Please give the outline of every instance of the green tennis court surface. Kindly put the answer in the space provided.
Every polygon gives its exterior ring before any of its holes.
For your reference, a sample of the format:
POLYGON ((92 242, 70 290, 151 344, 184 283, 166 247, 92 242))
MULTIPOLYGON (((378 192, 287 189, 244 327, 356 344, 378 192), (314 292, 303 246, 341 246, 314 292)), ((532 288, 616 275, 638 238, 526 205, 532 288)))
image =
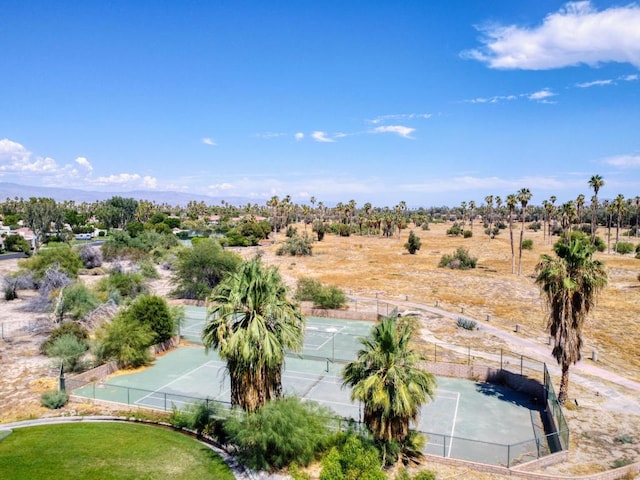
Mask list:
MULTIPOLYGON (((428 434, 427 453, 495 464, 511 464, 515 458, 524 461, 537 457, 544 446, 536 437, 536 433, 542 430, 539 408, 527 397, 497 385, 477 383, 469 380, 439 377, 435 399, 423 407, 417 429, 428 434)), ((213 350, 206 354, 202 345, 195 345, 178 348, 157 359, 153 366, 141 372, 110 377, 107 382, 89 385, 73 391, 75 395, 146 407, 168 410, 174 407, 183 408, 193 402, 204 399, 230 404, 230 387, 224 364, 213 350)), ((349 388, 342 388, 341 372, 344 365, 335 359, 354 360, 360 345, 358 338, 368 335, 372 323, 311 317, 307 322, 305 342, 302 357, 292 353, 286 359, 282 380, 284 393, 315 401, 330 408, 342 417, 361 421, 361 406, 351 401, 349 388)), ((204 311, 190 306, 189 319, 183 327, 196 336, 204 324, 204 311)))

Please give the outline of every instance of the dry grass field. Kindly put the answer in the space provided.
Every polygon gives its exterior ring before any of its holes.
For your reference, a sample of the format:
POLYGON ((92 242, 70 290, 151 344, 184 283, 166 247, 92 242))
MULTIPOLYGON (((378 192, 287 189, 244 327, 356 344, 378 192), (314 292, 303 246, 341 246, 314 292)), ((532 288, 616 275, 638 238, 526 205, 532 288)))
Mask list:
MULTIPOLYGON (((511 274, 511 253, 508 229, 494 239, 488 238, 476 224, 473 238, 447 237, 446 230, 451 224, 432 224, 429 231, 414 230, 422 242, 422 248, 412 256, 404 248, 410 229, 403 230, 402 235, 389 238, 360 236, 342 237, 327 235, 323 241, 314 243, 313 255, 309 257, 274 256, 275 246, 261 247, 269 263, 278 265, 282 274, 295 284, 295 279, 306 276, 341 287, 349 295, 395 300, 408 300, 433 306, 437 300, 443 308, 456 313, 465 307, 465 314, 480 319, 490 313, 492 323, 511 331, 517 323, 522 327, 523 334, 535 337, 545 336, 546 312, 535 279, 535 267, 542 253, 552 253, 552 245, 543 239, 543 233, 525 230, 525 239, 533 239, 533 250, 523 250, 522 276, 511 274), (467 248, 471 255, 478 258, 477 269, 463 271, 438 268, 441 255, 452 253, 459 246, 467 248)), ((633 379, 640 380, 640 283, 637 278, 640 271, 640 261, 631 256, 598 253, 594 256, 605 263, 609 274, 609 284, 599 299, 594 313, 585 326, 586 354, 597 348, 600 362, 633 379)), ((514 229, 517 256, 518 231, 514 229)))

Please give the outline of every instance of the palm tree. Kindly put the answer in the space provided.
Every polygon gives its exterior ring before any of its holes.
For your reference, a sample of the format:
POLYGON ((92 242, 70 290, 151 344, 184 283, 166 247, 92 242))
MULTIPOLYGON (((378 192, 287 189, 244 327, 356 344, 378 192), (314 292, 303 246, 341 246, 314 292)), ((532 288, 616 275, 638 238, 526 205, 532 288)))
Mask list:
POLYGON ((352 387, 351 399, 363 402, 364 412, 364 421, 376 441, 385 445, 394 440, 402 443, 408 438, 410 421, 416 422, 422 405, 434 396, 436 381, 433 375, 421 369, 419 363, 425 359, 409 345, 417 327, 414 320, 389 318, 384 319, 372 329, 370 336, 360 340, 363 347, 359 352, 356 360, 346 365, 343 372, 343 387, 348 386, 352 387))
POLYGON ((635 235, 636 239, 638 238, 638 234, 640 229, 638 223, 640 215, 640 196, 635 196, 634 200, 634 204, 636 208, 635 229, 635 235))
POLYGON ((592 198, 592 202, 591 206, 592 210, 591 233, 591 241, 595 242, 596 225, 598 201, 597 196, 599 191, 601 187, 605 185, 604 179, 599 175, 596 174, 591 177, 588 183, 594 192, 594 196, 592 198))
POLYGON ((585 197, 583 194, 579 194, 575 202, 577 213, 577 221, 578 225, 582 225, 582 212, 584 207, 585 201, 585 197))
POLYGON ((510 193, 507 197, 506 201, 508 212, 508 216, 510 239, 511 250, 512 262, 512 274, 516 273, 515 272, 515 255, 513 233, 513 216, 517 204, 517 200, 516 195, 510 193))
POLYGON ((475 214, 475 212, 476 204, 474 200, 470 200, 472 201, 469 201, 469 212, 470 226, 470 230, 473 231, 473 221, 475 214))
POLYGON ((623 215, 626 210, 626 205, 623 194, 620 194, 613 200, 612 207, 616 214, 616 238, 614 248, 614 250, 617 254, 618 250, 619 236, 619 231, 621 227, 622 219, 623 215))
POLYGON ((521 264, 522 256, 522 250, 524 231, 524 226, 526 215, 526 208, 528 203, 532 196, 530 190, 526 188, 522 188, 517 195, 517 199, 521 205, 521 226, 519 248, 518 273, 520 276, 522 272, 521 264))
POLYGON ((565 240, 569 238, 572 230, 572 224, 576 216, 576 209, 575 205, 573 201, 568 201, 563 204, 560 208, 561 224, 563 231, 563 237, 565 240))
POLYGON ((270 400, 281 397, 282 393, 281 374, 284 361, 285 350, 300 351, 303 342, 304 320, 294 304, 286 298, 287 289, 276 267, 262 265, 260 257, 242 263, 237 272, 232 274, 215 287, 209 300, 210 306, 202 337, 206 349, 215 349, 226 363, 231 382, 231 404, 239 406, 252 413, 270 400))
POLYGON ((539 286, 549 308, 547 328, 554 339, 552 354, 561 366, 562 374, 558 399, 562 405, 567 400, 569 384, 569 366, 581 359, 582 337, 582 326, 590 311, 595 305, 596 295, 607 285, 607 274, 602 263, 592 259, 594 247, 585 235, 573 235, 567 243, 557 242, 554 247, 557 258, 544 254, 536 267, 536 282, 539 286))
POLYGON ((489 234, 490 238, 492 234, 493 212, 493 203, 494 199, 493 195, 489 195, 485 197, 485 201, 487 205, 486 218, 488 225, 488 229, 489 234))

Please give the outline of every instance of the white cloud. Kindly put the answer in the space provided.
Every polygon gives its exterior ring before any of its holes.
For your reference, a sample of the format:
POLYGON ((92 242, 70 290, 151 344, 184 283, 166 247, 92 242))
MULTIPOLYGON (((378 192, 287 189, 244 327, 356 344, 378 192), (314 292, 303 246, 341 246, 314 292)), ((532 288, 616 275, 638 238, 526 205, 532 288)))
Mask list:
POLYGON ((222 191, 226 191, 231 190, 235 188, 233 184, 229 183, 223 183, 219 184, 213 184, 208 186, 208 189, 215 192, 222 190, 222 191))
POLYGON ((214 140, 209 137, 206 137, 202 138, 202 143, 212 146, 217 146, 217 144, 214 140))
POLYGON ((375 124, 379 124, 389 120, 402 120, 425 119, 432 118, 432 114, 426 113, 409 113, 407 114, 395 114, 381 115, 372 120, 369 120, 369 122, 375 124))
POLYGON ((640 168, 640 154, 634 155, 621 155, 610 157, 604 159, 604 163, 617 167, 622 168, 640 168))
POLYGON ((372 130, 373 133, 393 133, 398 135, 404 138, 412 138, 410 135, 417 129, 408 127, 405 126, 398 125, 394 126, 383 126, 377 127, 372 130))
POLYGON ((613 7, 600 11, 594 9, 590 1, 567 2, 559 11, 547 15, 539 26, 530 28, 513 25, 504 26, 496 24, 478 27, 485 37, 482 41, 483 47, 462 52, 463 57, 477 60, 487 63, 491 68, 506 69, 544 70, 584 64, 595 66, 608 62, 630 63, 640 67, 640 5, 634 3, 619 7, 613 7))
POLYGON ((294 136, 297 141, 300 141, 304 139, 305 135, 305 134, 301 132, 296 132, 294 136))
POLYGON ((262 132, 264 133, 259 133, 255 135, 260 138, 269 140, 270 139, 281 137, 286 135, 285 133, 271 132, 262 132))
POLYGON ((114 174, 106 176, 101 176, 90 182, 96 185, 110 185, 108 186, 117 185, 122 187, 133 188, 141 187, 146 188, 156 188, 157 184, 157 180, 155 177, 147 176, 142 177, 140 174, 121 173, 119 174, 114 174))
POLYGON ((320 131, 314 131, 311 135, 313 139, 317 141, 317 142, 326 143, 330 143, 335 142, 335 140, 331 138, 328 137, 326 132, 320 131))
POLYGON ((89 161, 84 157, 77 157, 75 161, 75 162, 89 172, 92 172, 93 168, 93 167, 89 161))
POLYGON ((589 82, 578 83, 577 82, 576 87, 581 88, 587 88, 595 86, 606 86, 611 85, 613 84, 613 80, 609 79, 606 80, 597 80, 589 82))
POLYGON ((540 101, 544 101, 549 98, 554 96, 557 95, 548 89, 544 89, 539 91, 538 91, 528 95, 527 98, 531 100, 540 101))
POLYGON ((621 77, 620 79, 624 81, 637 81, 640 77, 638 74, 632 74, 621 77))

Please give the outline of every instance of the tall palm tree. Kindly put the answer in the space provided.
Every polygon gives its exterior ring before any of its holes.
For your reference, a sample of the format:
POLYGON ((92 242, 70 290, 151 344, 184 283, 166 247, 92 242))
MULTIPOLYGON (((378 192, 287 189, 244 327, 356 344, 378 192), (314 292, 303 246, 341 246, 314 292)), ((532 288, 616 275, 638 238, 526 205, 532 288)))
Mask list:
POLYGON ((470 229, 473 233, 473 220, 474 220, 476 204, 474 200, 470 200, 468 205, 469 207, 470 229))
POLYGON ((585 197, 583 194, 579 194, 576 199, 575 203, 577 212, 577 221, 578 225, 582 225, 582 213, 585 203, 585 197))
POLYGON ((567 239, 571 236, 572 226, 573 222, 576 216, 576 209, 575 205, 573 201, 568 201, 563 204, 559 209, 561 218, 561 224, 563 231, 563 239, 567 239))
POLYGON ((594 192, 594 196, 592 198, 592 202, 591 206, 592 210, 591 233, 591 241, 594 242, 595 240, 596 226, 597 214, 598 200, 597 196, 599 191, 601 187, 605 185, 604 179, 599 175, 596 174, 591 177, 588 183, 590 188, 592 188, 594 192))
POLYGON ((532 196, 530 190, 526 188, 522 188, 517 194, 517 199, 521 205, 521 226, 520 235, 519 250, 518 271, 518 275, 521 275, 522 271, 521 265, 522 261, 522 247, 523 243, 524 231, 524 225, 526 217, 526 208, 528 203, 532 196))
POLYGON ((364 421, 376 441, 385 444, 392 440, 402 442, 408 438, 410 422, 417 420, 421 406, 434 397, 436 381, 433 375, 421 369, 419 363, 425 359, 409 345, 417 327, 415 321, 404 318, 396 319, 390 317, 384 319, 372 329, 370 336, 361 339, 362 347, 356 360, 346 365, 343 372, 343 385, 352 387, 351 399, 363 402, 364 412, 364 421))
POLYGON ((558 398, 560 403, 565 403, 568 397, 570 365, 581 359, 581 349, 583 344, 582 329, 585 320, 594 306, 597 295, 607 284, 607 274, 602 263, 592 259, 594 248, 587 236, 574 234, 567 243, 559 242, 554 245, 555 257, 548 255, 542 255, 541 260, 536 267, 536 282, 539 286, 549 308, 547 328, 554 339, 552 354, 561 366, 562 374, 558 398))
POLYGON ((202 337, 206 349, 215 349, 226 363, 231 382, 231 403, 251 412, 255 411, 267 402, 282 395, 281 374, 284 361, 285 350, 300 351, 303 342, 304 320, 294 303, 287 299, 287 289, 276 267, 262 265, 260 257, 243 262, 236 273, 232 274, 215 287, 209 300, 210 305, 202 337))
POLYGON ((621 226, 623 214, 624 214, 627 208, 625 200, 624 195, 620 194, 613 200, 612 207, 616 214, 616 238, 614 247, 614 251, 617 253, 618 249, 619 237, 619 233, 621 226))
POLYGON ((516 273, 515 272, 515 254, 513 232, 513 217, 517 203, 516 195, 510 193, 507 197, 506 201, 508 212, 508 216, 510 239, 512 263, 512 274, 516 273))
POLYGON ((640 229, 640 227, 638 223, 640 215, 640 196, 635 196, 634 200, 634 204, 636 208, 635 229, 635 235, 636 239, 638 238, 638 234, 640 229))
POLYGON ((491 237, 492 233, 493 215, 493 203, 494 199, 493 195, 489 195, 485 197, 486 206, 487 204, 486 218, 488 225, 489 236, 491 237))

